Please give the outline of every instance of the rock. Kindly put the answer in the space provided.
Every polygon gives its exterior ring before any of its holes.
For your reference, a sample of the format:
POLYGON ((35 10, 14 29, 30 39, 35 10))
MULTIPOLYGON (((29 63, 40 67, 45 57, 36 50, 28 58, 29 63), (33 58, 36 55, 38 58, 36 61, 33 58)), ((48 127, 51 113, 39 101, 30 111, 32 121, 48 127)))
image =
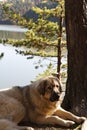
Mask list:
POLYGON ((87 130, 87 120, 85 120, 85 121, 82 125, 82 126, 81 130, 87 130))

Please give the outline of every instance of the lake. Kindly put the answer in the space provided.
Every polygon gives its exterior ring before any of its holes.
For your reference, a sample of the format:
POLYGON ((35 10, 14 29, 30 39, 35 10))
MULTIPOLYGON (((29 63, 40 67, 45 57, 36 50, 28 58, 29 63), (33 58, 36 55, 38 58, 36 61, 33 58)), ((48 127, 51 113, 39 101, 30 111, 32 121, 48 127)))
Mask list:
POLYGON ((27 29, 19 27, 21 26, 13 25, 0 25, 0 38, 6 39, 7 38, 18 39, 25 38, 25 34, 24 34, 27 30, 27 29))
MULTIPOLYGON (((56 68, 57 58, 47 58, 47 59, 39 57, 40 56, 35 56, 31 59, 27 59, 27 56, 23 56, 16 53, 15 49, 25 49, 23 48, 19 48, 13 47, 9 45, 0 44, 0 55, 3 51, 4 55, 2 59, 0 59, 0 88, 5 88, 17 85, 19 85, 21 86, 29 84, 33 79, 34 81, 37 75, 42 73, 47 67, 50 63, 55 64, 55 66, 56 68), (39 63, 39 62, 41 61, 41 67, 39 63), (37 67, 39 64, 39 68, 37 67)), ((25 37, 24 33, 28 30, 23 28, 22 28, 18 26, 12 25, 0 25, 0 38, 11 38, 18 39, 25 38, 25 37)), ((66 62, 66 60, 64 57, 63 61, 66 62)))
MULTIPOLYGON (((30 81, 34 80, 38 74, 43 72, 47 67, 47 66, 51 61, 51 60, 49 57, 48 60, 40 57, 36 56, 34 58, 27 60, 27 58, 28 57, 17 54, 16 53, 15 49, 17 48, 8 45, 4 45, 0 44, 0 52, 3 52, 4 53, 4 57, 0 60, 0 88, 3 88, 11 86, 20 85, 25 85, 30 83, 30 81), (39 65, 38 64, 38 63, 41 59, 41 64, 45 67, 40 67, 37 69, 34 68, 39 65)), ((54 59, 56 62, 56 58, 51 58, 54 59)))

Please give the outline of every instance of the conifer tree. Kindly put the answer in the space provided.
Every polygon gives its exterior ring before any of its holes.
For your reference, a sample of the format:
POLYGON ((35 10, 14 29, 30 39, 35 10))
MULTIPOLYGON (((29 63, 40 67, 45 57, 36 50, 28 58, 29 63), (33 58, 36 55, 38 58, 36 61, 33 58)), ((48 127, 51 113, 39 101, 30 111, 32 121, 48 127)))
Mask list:
POLYGON ((64 22, 63 24, 64 14, 64 0, 57 0, 51 1, 53 0, 48 0, 44 2, 56 2, 56 7, 50 9, 46 7, 41 8, 39 7, 33 7, 32 10, 36 12, 38 14, 38 18, 35 22, 33 19, 27 19, 20 16, 20 14, 16 14, 12 11, 11 7, 8 12, 9 16, 12 20, 17 22, 18 24, 28 28, 28 31, 26 33, 26 39, 18 40, 14 41, 10 40, 8 42, 16 46, 23 45, 23 46, 27 46, 29 48, 33 47, 34 49, 35 47, 34 51, 31 51, 31 49, 28 51, 24 52, 20 51, 21 55, 23 52, 25 55, 30 54, 34 55, 47 56, 58 56, 58 63, 57 72, 60 73, 61 57, 61 47, 63 42, 64 42, 62 38, 62 31, 64 31, 63 28, 64 22), (50 17, 56 18, 56 22, 50 20, 50 17), (35 50, 36 48, 36 52, 35 50))

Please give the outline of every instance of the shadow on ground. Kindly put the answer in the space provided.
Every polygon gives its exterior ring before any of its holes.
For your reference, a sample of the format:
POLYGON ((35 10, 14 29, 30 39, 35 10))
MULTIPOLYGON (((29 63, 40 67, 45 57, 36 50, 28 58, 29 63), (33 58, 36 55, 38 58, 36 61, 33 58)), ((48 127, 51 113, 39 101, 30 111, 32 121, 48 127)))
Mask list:
POLYGON ((76 124, 74 125, 70 128, 63 127, 59 126, 47 125, 38 125, 26 122, 24 122, 18 125, 22 126, 26 126, 31 127, 35 130, 81 130, 81 125, 76 124))

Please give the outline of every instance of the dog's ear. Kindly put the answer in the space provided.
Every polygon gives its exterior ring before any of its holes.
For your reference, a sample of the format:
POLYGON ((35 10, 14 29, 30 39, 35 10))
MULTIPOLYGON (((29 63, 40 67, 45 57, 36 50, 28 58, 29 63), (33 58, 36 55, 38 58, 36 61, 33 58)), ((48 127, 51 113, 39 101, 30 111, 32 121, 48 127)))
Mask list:
POLYGON ((38 90, 40 94, 44 96, 47 84, 47 80, 42 80, 39 85, 38 90))

